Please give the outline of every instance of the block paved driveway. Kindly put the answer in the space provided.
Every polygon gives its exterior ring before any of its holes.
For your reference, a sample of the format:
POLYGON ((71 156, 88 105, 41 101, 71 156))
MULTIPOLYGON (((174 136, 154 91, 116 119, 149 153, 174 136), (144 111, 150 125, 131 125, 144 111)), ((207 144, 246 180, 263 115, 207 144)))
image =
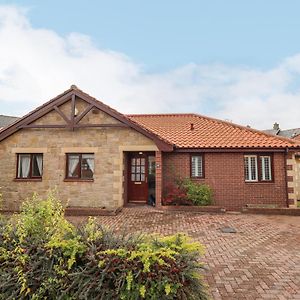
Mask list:
MULTIPOLYGON (((206 249, 206 254, 203 260, 207 268, 205 277, 210 289, 210 293, 213 299, 300 299, 300 217, 233 214, 201 214, 182 212, 162 212, 150 207, 124 208, 122 212, 116 216, 96 217, 103 224, 116 229, 125 229, 131 232, 141 231, 147 233, 159 233, 163 235, 173 234, 177 232, 183 232, 205 245, 206 249), (237 233, 222 233, 219 229, 225 226, 236 228, 237 233)), ((82 219, 78 217, 70 217, 71 220, 76 222, 82 219)))

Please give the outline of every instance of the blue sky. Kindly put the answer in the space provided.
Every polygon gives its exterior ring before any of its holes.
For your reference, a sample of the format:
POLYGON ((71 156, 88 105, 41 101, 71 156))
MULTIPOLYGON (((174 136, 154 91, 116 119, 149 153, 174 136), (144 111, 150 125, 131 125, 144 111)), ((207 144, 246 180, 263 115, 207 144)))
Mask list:
POLYGON ((197 63, 210 63, 219 62, 227 64, 237 64, 253 66, 263 68, 274 66, 283 58, 298 53, 299 49, 300 23, 300 1, 294 0, 253 0, 249 1, 233 0, 215 0, 205 1, 197 0, 183 1, 175 0, 153 1, 129 0, 123 1, 119 0, 103 1, 96 0, 82 1, 44 1, 37 0, 33 1, 0 1, 0 3, 14 3, 30 8, 28 15, 34 26, 51 29, 63 35, 73 31, 89 35, 98 46, 123 52, 145 66, 147 70, 158 70, 171 68, 192 62, 197 63))
POLYGON ((299 76, 300 30, 300 1, 257 0, 247 1, 228 0, 194 1, 139 1, 135 0, 119 1, 6 1, 0 0, 0 44, 4 45, 9 35, 9 43, 3 47, 6 68, 0 68, 0 113, 21 115, 47 99, 67 88, 69 83, 75 83, 95 96, 125 112, 197 112, 260 128, 269 127, 277 120, 285 127, 300 127, 300 115, 293 110, 284 111, 283 103, 291 107, 300 100, 299 76), (47 75, 38 67, 45 63, 42 59, 33 69, 36 61, 31 62, 32 57, 45 57, 51 69, 47 75), (24 62, 15 58, 21 53, 11 49, 16 48, 24 49, 24 62), (59 84, 53 80, 54 66, 61 75, 59 84), (80 68, 85 76, 75 76, 67 71, 80 68), (45 76, 51 84, 45 88, 46 81, 42 82, 40 76, 45 76), (52 48, 41 47, 41 43, 56 45, 52 48), (1 36, 1 18, 9 21, 3 23, 1 36), (139 105, 140 101, 154 105, 139 105), (94 79, 99 75, 99 81, 94 79), (21 25, 19 19, 24 21, 21 25))

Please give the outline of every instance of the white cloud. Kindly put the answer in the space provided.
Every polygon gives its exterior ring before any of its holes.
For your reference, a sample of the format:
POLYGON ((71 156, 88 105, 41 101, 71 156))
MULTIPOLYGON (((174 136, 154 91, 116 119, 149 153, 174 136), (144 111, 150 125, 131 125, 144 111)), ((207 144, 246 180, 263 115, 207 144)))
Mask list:
POLYGON ((32 27, 26 15, 26 10, 13 6, 0 6, 0 113, 22 115, 68 88, 71 84, 75 84, 87 92, 124 113, 179 112, 196 112, 230 120, 234 122, 259 128, 271 127, 273 122, 278 121, 284 128, 293 127, 300 127, 300 112, 297 108, 300 102, 300 83, 298 79, 300 71, 300 55, 286 58, 271 70, 262 70, 241 66, 228 66, 220 64, 200 65, 192 63, 167 72, 150 74, 145 72, 143 68, 124 54, 95 47, 90 37, 77 33, 72 33, 65 37, 58 35, 55 31, 32 27))

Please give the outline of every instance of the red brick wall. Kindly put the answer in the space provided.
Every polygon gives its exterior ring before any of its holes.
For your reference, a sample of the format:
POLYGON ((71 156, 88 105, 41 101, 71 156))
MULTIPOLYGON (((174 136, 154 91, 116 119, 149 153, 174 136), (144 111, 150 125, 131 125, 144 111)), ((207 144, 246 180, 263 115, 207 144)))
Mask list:
MULTIPOLYGON (((273 168, 274 182, 270 183, 245 183, 244 177, 243 153, 205 153, 204 158, 205 178, 194 181, 207 184, 213 189, 215 205, 223 206, 230 210, 239 210, 247 204, 276 204, 281 207, 286 207, 286 193, 285 170, 284 166, 285 162, 285 158, 283 153, 274 153, 273 160, 273 168)), ((171 181, 177 176, 186 177, 190 177, 190 154, 186 153, 164 153, 163 158, 163 176, 164 192, 171 181)))

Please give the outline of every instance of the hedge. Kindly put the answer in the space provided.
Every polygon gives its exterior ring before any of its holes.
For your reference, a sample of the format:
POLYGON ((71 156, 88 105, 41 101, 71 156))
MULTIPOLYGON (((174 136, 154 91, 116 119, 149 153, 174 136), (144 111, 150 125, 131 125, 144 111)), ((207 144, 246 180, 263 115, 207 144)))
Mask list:
POLYGON ((206 288, 202 280, 203 265, 198 261, 203 253, 203 247, 198 243, 192 242, 187 236, 180 234, 164 237, 152 235, 148 236, 127 233, 122 234, 103 227, 91 218, 86 223, 76 227, 65 219, 63 207, 53 194, 49 194, 46 200, 40 199, 36 196, 22 204, 21 213, 8 219, 2 219, 0 226, 0 299, 207 299, 206 288))

